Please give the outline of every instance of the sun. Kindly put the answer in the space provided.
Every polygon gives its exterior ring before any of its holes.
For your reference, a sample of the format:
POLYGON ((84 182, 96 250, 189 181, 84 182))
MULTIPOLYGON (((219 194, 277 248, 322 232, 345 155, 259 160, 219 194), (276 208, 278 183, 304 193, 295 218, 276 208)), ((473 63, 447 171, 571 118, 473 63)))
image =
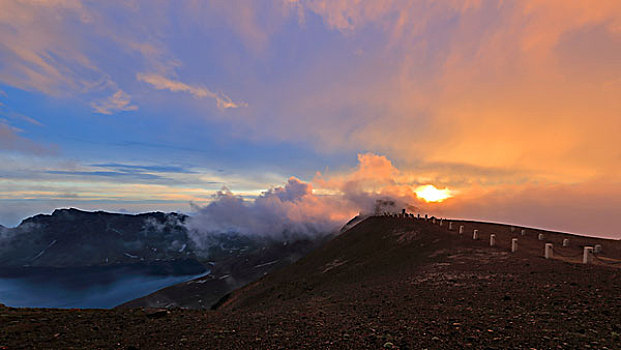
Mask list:
POLYGON ((451 191, 447 188, 439 189, 432 185, 423 185, 416 188, 415 192, 418 198, 422 199, 427 202, 441 202, 447 199, 452 197, 451 191))

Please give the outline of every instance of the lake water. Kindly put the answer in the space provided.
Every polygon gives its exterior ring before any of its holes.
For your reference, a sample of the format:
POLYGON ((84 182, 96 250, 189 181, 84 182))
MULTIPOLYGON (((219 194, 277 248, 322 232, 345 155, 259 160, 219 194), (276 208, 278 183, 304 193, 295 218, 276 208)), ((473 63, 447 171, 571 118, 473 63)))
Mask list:
POLYGON ((166 275, 158 271, 154 274, 151 268, 142 266, 113 266, 104 268, 52 269, 23 269, 9 273, 0 273, 0 303, 13 307, 73 308, 112 308, 123 303, 149 294, 163 288, 209 274, 209 270, 199 273, 179 275, 166 275))

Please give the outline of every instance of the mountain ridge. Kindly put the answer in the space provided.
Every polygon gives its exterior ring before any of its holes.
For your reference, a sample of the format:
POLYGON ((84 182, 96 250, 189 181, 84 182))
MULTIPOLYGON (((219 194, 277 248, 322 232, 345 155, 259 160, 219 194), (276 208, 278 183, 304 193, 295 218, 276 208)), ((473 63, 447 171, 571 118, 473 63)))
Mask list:
POLYGON ((166 259, 197 258, 192 251, 179 251, 184 244, 189 245, 189 238, 183 224, 188 216, 182 214, 157 212, 137 214, 121 214, 98 211, 90 212, 71 208, 54 210, 52 214, 39 214, 25 219, 15 228, 4 229, 4 238, 0 244, 0 265, 13 266, 51 266, 58 267, 102 265, 140 261, 152 261, 166 259))
POLYGON ((621 261, 621 242, 546 231, 543 239, 539 240, 539 231, 526 228, 525 236, 520 234, 521 227, 453 220, 453 231, 429 221, 395 217, 371 217, 359 223, 293 263, 270 273, 222 298, 216 310, 157 309, 69 310, 2 310, 6 318, 0 338, 2 344, 34 344, 44 341, 52 347, 81 347, 96 348, 114 344, 121 348, 211 348, 228 349, 251 348, 384 348, 389 349, 520 348, 617 348, 621 337, 621 305, 618 292, 621 288, 621 266, 602 262, 621 261), (581 264, 582 246, 601 244, 603 250, 591 264, 581 264), (42 319, 36 339, 23 330, 33 322, 42 319), (543 258, 543 245, 554 243, 555 255, 551 260, 543 258), (520 242, 518 252, 510 253, 510 243, 516 236, 520 242), (489 247, 490 234, 495 234, 497 246, 489 247), (473 229, 479 230, 479 240, 471 239, 473 229), (560 244, 564 239, 571 240, 567 248, 560 244), (459 226, 464 226, 464 234, 458 234, 459 226))

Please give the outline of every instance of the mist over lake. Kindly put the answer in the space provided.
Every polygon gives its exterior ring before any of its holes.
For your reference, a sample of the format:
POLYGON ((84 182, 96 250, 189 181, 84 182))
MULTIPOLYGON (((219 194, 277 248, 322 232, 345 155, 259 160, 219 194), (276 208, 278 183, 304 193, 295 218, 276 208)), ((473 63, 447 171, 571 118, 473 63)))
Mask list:
POLYGON ((161 265, 156 267, 143 264, 133 264, 131 265, 107 266, 76 268, 25 268, 3 269, 0 273, 0 303, 13 307, 75 308, 111 308, 128 301, 149 294, 162 288, 209 274, 208 270, 197 269, 181 271, 167 271, 170 265, 163 269, 161 265))

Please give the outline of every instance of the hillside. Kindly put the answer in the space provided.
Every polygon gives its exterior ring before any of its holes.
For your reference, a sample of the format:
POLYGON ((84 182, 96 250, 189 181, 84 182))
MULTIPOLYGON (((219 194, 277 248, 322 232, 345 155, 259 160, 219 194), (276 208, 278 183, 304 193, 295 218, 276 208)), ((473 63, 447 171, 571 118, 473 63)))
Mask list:
POLYGON ((187 217, 181 214, 156 212, 132 215, 102 212, 89 212, 76 209, 57 209, 51 215, 41 214, 25 219, 16 228, 4 229, 4 236, 0 243, 0 266, 73 267, 119 264, 177 259, 197 259, 196 255, 183 223, 187 217))
MULTIPOLYGON (((146 307, 155 308, 173 308, 210 309, 225 295, 233 290, 256 280, 272 271, 285 267, 331 239, 333 235, 319 235, 311 239, 299 239, 288 242, 273 242, 251 252, 242 254, 232 254, 225 256, 215 264, 210 267, 211 273, 207 276, 165 288, 143 297, 125 303, 117 307, 124 308, 146 307)), ((362 220, 360 216, 356 216, 343 226, 341 232, 345 231, 362 220)))
POLYGON ((165 288, 146 296, 125 303, 117 307, 124 308, 146 307, 153 308, 176 308, 209 309, 225 295, 233 290, 256 280, 270 272, 289 265, 332 236, 326 236, 321 239, 314 240, 304 239, 297 240, 290 243, 282 242, 273 242, 253 251, 231 254, 220 259, 214 264, 210 266, 210 274, 202 277, 165 288))
POLYGON ((11 346, 71 347, 162 348, 180 347, 193 348, 384 348, 419 349, 489 348, 494 349, 515 348, 616 349, 621 343, 621 265, 612 263, 621 259, 621 242, 547 232, 543 241, 536 236, 542 231, 527 230, 525 237, 508 226, 473 222, 457 222, 455 226, 464 225, 466 233, 462 235, 426 221, 392 217, 372 217, 351 228, 298 261, 236 291, 221 300, 216 311, 184 310, 27 310, 5 309, 1 311, 0 345, 11 346), (582 244, 602 244, 603 251, 591 265, 578 264, 582 244), (547 241, 555 244, 557 259, 543 259, 543 246, 547 241), (512 237, 520 239, 517 253, 508 252, 509 242, 512 237), (498 246, 489 248, 490 233, 496 233, 498 246), (472 240, 471 233, 474 228, 479 230, 480 240, 472 240), (570 247, 560 248, 560 242, 569 236, 570 247))

